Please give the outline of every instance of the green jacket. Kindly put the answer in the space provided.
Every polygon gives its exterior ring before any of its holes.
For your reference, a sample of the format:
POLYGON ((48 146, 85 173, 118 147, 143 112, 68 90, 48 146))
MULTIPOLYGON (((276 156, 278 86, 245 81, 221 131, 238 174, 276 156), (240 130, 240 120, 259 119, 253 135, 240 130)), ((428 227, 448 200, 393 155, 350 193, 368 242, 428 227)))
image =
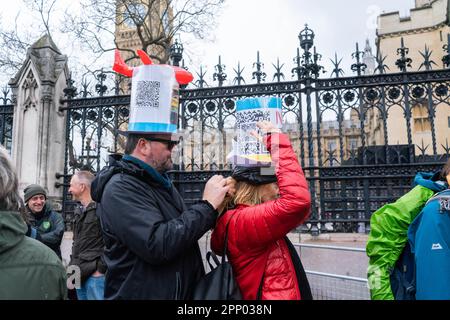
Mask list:
POLYGON ((0 300, 56 300, 67 299, 66 272, 60 260, 54 252, 45 245, 38 241, 25 236, 28 228, 18 213, 10 212, 0 211, 0 300))
POLYGON ((436 176, 426 173, 417 173, 415 180, 416 185, 413 189, 393 203, 385 205, 372 214, 370 222, 371 230, 368 239, 366 250, 369 260, 367 275, 372 300, 394 300, 390 282, 390 274, 402 252, 405 245, 408 240, 407 235, 408 227, 421 210, 429 198, 437 192, 444 190, 447 186, 442 182, 433 180, 436 176))

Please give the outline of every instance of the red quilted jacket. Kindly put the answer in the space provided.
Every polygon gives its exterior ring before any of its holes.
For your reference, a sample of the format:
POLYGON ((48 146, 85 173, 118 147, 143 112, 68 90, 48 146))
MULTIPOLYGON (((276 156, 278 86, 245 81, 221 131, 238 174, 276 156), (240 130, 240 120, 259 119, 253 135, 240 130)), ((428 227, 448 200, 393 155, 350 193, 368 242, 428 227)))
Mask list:
POLYGON ((235 209, 227 211, 218 221, 211 237, 211 249, 220 256, 223 252, 226 225, 229 221, 228 242, 228 258, 232 265, 239 286, 244 299, 249 300, 255 299, 264 273, 264 279, 261 299, 266 300, 300 300, 301 298, 294 266, 286 242, 283 238, 293 229, 307 219, 310 211, 310 195, 305 177, 290 143, 288 136, 284 134, 272 134, 267 137, 267 145, 272 157, 273 164, 275 164, 280 196, 278 199, 254 206, 238 205, 235 209), (279 139, 279 148, 270 144, 279 139))

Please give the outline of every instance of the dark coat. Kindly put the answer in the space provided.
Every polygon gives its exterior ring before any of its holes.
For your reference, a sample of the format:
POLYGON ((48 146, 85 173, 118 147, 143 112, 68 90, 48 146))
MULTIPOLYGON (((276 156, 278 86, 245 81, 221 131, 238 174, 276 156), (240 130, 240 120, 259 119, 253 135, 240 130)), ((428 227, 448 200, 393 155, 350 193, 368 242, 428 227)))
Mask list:
POLYGON ((63 217, 58 213, 52 210, 51 206, 49 202, 47 202, 41 214, 33 214, 27 206, 27 217, 32 229, 31 233, 29 236, 43 243, 49 247, 61 258, 61 252, 60 247, 64 233, 65 228, 64 221, 63 217))
POLYGON ((10 212, 0 211, 0 300, 40 300, 67 299, 66 272, 60 260, 52 250, 43 244, 35 240, 25 236, 27 227, 21 217, 17 212, 10 212))
POLYGON ((106 273, 106 266, 102 260, 102 257, 104 249, 104 243, 99 220, 96 214, 96 202, 92 202, 84 209, 83 205, 78 205, 75 210, 74 227, 72 252, 70 265, 75 265, 81 268, 81 282, 84 283, 96 270, 102 273, 106 273))
POLYGON ((92 185, 91 193, 93 200, 97 202, 97 212, 100 218, 105 244, 105 260, 107 267, 105 286, 105 299, 189 299, 192 287, 204 273, 204 268, 198 242, 205 232, 212 228, 218 213, 208 202, 203 201, 187 209, 181 197, 171 182, 165 179, 149 166, 134 158, 125 160, 110 158, 110 165, 99 172, 92 185))

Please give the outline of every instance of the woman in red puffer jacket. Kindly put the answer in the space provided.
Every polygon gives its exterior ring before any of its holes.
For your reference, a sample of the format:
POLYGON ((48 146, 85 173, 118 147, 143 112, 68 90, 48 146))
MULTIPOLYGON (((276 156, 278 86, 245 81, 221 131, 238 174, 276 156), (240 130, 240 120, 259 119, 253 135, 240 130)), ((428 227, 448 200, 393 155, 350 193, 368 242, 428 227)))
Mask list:
POLYGON ((263 139, 272 157, 272 165, 275 166, 276 175, 261 175, 261 168, 235 167, 232 176, 236 181, 236 192, 232 199, 234 209, 226 211, 219 219, 211 237, 211 246, 213 251, 222 256, 227 225, 228 225, 228 244, 227 253, 244 300, 260 299, 265 300, 303 300, 312 299, 309 284, 297 253, 286 235, 292 230, 304 222, 309 215, 311 202, 307 182, 287 135, 283 134, 269 122, 262 122, 257 125, 263 132, 267 132, 263 139))

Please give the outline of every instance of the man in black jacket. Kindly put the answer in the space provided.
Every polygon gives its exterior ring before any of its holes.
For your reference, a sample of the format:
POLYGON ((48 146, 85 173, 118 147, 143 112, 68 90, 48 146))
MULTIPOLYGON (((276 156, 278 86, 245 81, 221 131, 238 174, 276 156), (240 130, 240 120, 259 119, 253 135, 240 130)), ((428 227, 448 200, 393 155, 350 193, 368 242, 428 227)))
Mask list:
POLYGON ((79 201, 81 205, 77 206, 75 210, 74 232, 71 259, 70 265, 80 267, 81 287, 77 289, 77 294, 78 300, 103 300, 104 296, 104 287, 106 266, 102 259, 104 248, 104 243, 99 220, 96 214, 96 204, 92 199, 90 194, 91 188, 91 184, 95 177, 90 171, 78 171, 71 178, 69 191, 72 195, 74 199, 79 201))
POLYGON ((92 197, 97 203, 97 209, 105 241, 105 260, 107 267, 105 286, 105 299, 189 299, 191 290, 204 272, 198 241, 204 234, 216 224, 217 210, 228 191, 232 192, 232 188, 222 176, 214 176, 206 184, 202 200, 188 209, 165 172, 172 168, 171 151, 176 143, 169 134, 129 133, 124 157, 112 157, 108 166, 99 172, 92 185, 92 197))

